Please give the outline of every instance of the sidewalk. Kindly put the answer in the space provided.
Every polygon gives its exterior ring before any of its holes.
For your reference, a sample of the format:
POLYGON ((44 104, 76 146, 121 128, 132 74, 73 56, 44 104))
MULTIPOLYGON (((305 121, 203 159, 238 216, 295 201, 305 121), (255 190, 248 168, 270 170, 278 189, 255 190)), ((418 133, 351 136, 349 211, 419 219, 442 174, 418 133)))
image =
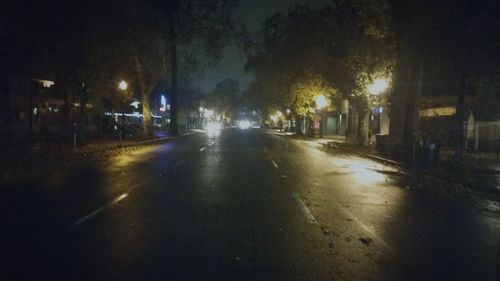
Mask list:
MULTIPOLYGON (((496 159, 496 154, 480 152, 476 153, 468 152, 464 152, 462 156, 462 164, 489 174, 500 174, 500 160, 496 159)), ((383 161, 401 164, 397 161, 384 157, 378 153, 375 147, 375 143, 369 146, 361 146, 356 144, 342 136, 337 136, 333 137, 313 139, 317 142, 326 146, 349 149, 355 152, 378 158, 383 161)), ((454 161, 454 151, 450 150, 442 150, 440 154, 440 162, 447 162, 454 161)))
POLYGON ((458 183, 463 185, 462 191, 470 192, 492 198, 500 198, 500 161, 496 159, 496 155, 488 153, 464 153, 462 161, 460 164, 453 160, 451 151, 442 151, 441 158, 437 165, 430 167, 415 166, 407 163, 403 163, 384 157, 377 152, 374 145, 370 146, 361 146, 356 144, 342 136, 331 137, 327 138, 316 138, 292 136, 313 143, 323 149, 329 149, 331 148, 343 150, 350 153, 354 153, 367 158, 384 163, 398 166, 409 171, 417 172, 417 174, 436 177, 451 185, 451 183, 458 183))
POLYGON ((124 138, 121 143, 118 138, 109 136, 89 139, 85 144, 74 149, 72 143, 63 143, 60 141, 51 141, 45 144, 37 142, 29 144, 15 144, 0 148, 0 184, 15 182, 31 175, 47 169, 69 164, 89 158, 101 159, 107 157, 134 150, 140 146, 169 140, 173 138, 164 131, 155 131, 153 140, 144 140, 137 138, 124 138))

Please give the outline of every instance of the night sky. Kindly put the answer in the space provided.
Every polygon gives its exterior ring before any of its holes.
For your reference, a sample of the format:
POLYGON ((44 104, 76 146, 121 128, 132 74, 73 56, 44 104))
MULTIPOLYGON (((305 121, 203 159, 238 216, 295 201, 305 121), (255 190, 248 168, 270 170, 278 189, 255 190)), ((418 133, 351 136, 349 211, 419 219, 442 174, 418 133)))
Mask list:
MULTIPOLYGON (((208 92, 213 89, 217 83, 228 77, 236 79, 240 81, 240 89, 243 91, 249 83, 253 80, 253 76, 245 72, 244 67, 246 60, 239 50, 234 46, 227 46, 224 56, 219 63, 215 66, 207 68, 203 77, 200 77, 194 82, 200 86, 203 92, 208 92)), ((258 31, 261 27, 261 25, 265 18, 275 12, 284 12, 289 7, 295 4, 306 4, 312 7, 319 7, 331 1, 327 0, 241 0, 240 6, 237 10, 235 16, 241 20, 252 32, 258 31)))

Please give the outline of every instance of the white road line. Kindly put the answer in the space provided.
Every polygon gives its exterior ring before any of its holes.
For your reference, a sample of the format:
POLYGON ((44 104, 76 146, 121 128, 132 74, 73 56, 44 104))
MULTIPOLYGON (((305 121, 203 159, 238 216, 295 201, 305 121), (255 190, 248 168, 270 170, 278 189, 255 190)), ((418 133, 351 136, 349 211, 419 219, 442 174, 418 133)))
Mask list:
POLYGON ((73 226, 76 226, 83 223, 88 220, 100 213, 104 211, 106 209, 112 206, 122 200, 126 198, 128 195, 126 192, 115 199, 103 206, 90 213, 79 220, 73 223, 73 226))
POLYGON ((364 223, 350 211, 334 199, 330 198, 333 203, 338 206, 341 211, 349 218, 350 218, 354 221, 365 231, 371 235, 375 241, 376 241, 391 254, 394 254, 394 251, 391 246, 387 243, 370 227, 364 223))
POLYGON ((206 147, 202 147, 201 149, 200 147, 200 152, 204 151, 205 149, 206 151, 206 147))
POLYGON ((318 224, 316 220, 312 214, 298 194, 294 192, 292 195, 293 199, 294 199, 305 216, 309 222, 314 224, 318 224))
POLYGON ((275 161, 276 160, 271 160, 274 167, 276 168, 280 167, 278 165, 275 161))
POLYGON ((171 165, 171 169, 174 169, 183 164, 187 161, 186 160, 182 160, 178 162, 172 166, 171 165))

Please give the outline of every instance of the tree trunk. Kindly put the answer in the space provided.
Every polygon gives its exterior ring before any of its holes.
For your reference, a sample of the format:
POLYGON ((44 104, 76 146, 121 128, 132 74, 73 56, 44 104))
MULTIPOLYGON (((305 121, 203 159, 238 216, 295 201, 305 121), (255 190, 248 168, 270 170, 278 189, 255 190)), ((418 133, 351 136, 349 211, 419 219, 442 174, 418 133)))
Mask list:
POLYGON ((459 83, 459 87, 457 91, 458 93, 457 99, 456 114, 456 131, 457 143, 455 151, 455 156, 456 160, 461 161, 464 148, 464 135, 465 107, 466 75, 463 73, 461 73, 459 83))
POLYGON ((80 107, 79 126, 79 133, 80 131, 79 137, 80 143, 85 143, 86 139, 86 118, 87 114, 86 110, 87 102, 86 100, 81 100, 80 103, 80 107))
POLYGON ((143 137, 148 138, 146 139, 152 138, 153 133, 152 130, 152 120, 150 106, 149 93, 149 89, 147 88, 143 70, 142 65, 138 56, 137 53, 134 53, 134 57, 137 75, 140 91, 142 103, 143 115, 143 137))
POLYGON ((360 145, 364 145, 365 140, 365 136, 364 129, 365 125, 364 121, 365 121, 366 112, 358 112, 357 136, 358 144, 360 145))
POLYGON ((410 123, 411 121, 411 129, 412 131, 411 136, 411 140, 409 140, 409 145, 411 145, 412 161, 415 165, 417 156, 417 143, 419 123, 419 118, 420 98, 422 94, 423 86, 423 82, 424 68, 423 63, 421 58, 419 58, 417 63, 415 67, 419 69, 414 74, 416 80, 415 93, 411 102, 409 105, 412 113, 410 123))
POLYGON ((142 102, 143 116, 144 123, 143 130, 143 136, 148 139, 152 138, 153 135, 152 120, 150 105, 149 98, 149 93, 146 89, 144 84, 141 84, 141 91, 140 89, 142 102))
POLYGON ((296 134, 298 135, 302 135, 302 124, 300 116, 297 116, 296 119, 296 125, 295 130, 296 128, 296 134))
POLYGON ((416 141, 419 102, 419 98, 422 88, 421 84, 423 77, 423 66, 420 58, 415 58, 409 51, 403 52, 398 57, 394 73, 394 82, 393 91, 391 95, 391 118, 390 131, 391 143, 393 144, 392 153, 399 158, 411 161, 414 157, 414 149, 416 141))
POLYGON ((178 124, 178 117, 177 119, 178 105, 177 95, 178 89, 178 74, 177 51, 177 47, 175 27, 175 21, 172 15, 170 18, 170 33, 171 45, 170 49, 171 55, 171 100, 170 121, 171 119, 170 128, 170 134, 175 135, 179 135, 178 124))

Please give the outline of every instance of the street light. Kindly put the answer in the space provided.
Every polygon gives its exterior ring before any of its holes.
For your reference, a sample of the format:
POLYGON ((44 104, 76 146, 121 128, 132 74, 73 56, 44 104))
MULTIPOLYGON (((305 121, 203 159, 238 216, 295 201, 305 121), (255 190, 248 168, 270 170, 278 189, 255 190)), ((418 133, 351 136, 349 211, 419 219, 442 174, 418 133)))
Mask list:
POLYGON ((122 146, 122 141, 124 130, 125 121, 124 123, 125 117, 124 111, 125 97, 125 91, 127 90, 128 86, 127 82, 123 80, 120 83, 119 81, 118 88, 119 90, 123 91, 123 95, 121 96, 121 100, 122 106, 121 104, 122 114, 122 124, 120 132, 120 146, 122 146))
POLYGON ((119 86, 118 84, 119 89, 124 91, 127 90, 128 86, 127 82, 123 80, 119 83, 119 86))
POLYGON ((324 95, 320 95, 315 98, 316 109, 321 110, 328 105, 328 102, 325 96, 324 95))
POLYGON ((323 117, 323 110, 328 104, 327 98, 323 95, 320 95, 315 98, 316 109, 320 111, 320 138, 324 137, 323 136, 323 121, 322 123, 323 117))
MULTIPOLYGON (((381 78, 377 78, 379 79, 375 79, 368 87, 368 90, 369 94, 377 97, 377 110, 379 115, 377 123, 377 129, 380 130, 380 114, 381 110, 380 101, 380 94, 386 90, 388 86, 388 82, 387 79, 381 78)), ((369 134, 368 139, 369 137, 369 142, 371 145, 372 130, 373 114, 370 106, 370 118, 369 123, 370 127, 369 134)))
POLYGON ((372 95, 380 95, 388 86, 388 82, 387 80, 383 78, 378 78, 380 79, 376 79, 369 85, 368 90, 368 92, 372 95))

